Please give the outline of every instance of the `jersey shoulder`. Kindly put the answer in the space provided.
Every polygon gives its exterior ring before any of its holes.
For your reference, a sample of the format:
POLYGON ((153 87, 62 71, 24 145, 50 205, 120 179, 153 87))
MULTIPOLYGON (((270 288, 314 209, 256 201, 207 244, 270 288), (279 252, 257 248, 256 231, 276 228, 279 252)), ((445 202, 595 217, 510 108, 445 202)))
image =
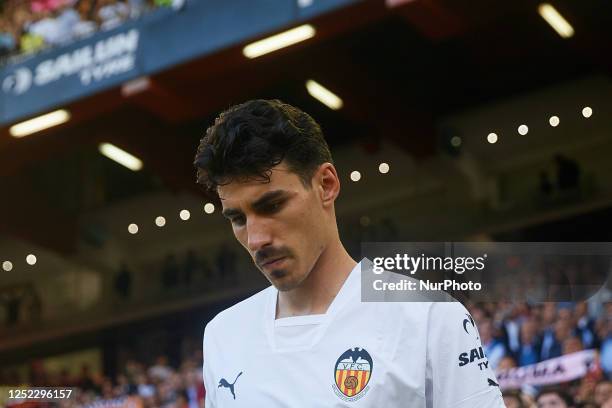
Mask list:
POLYGON ((234 332, 236 327, 240 327, 245 328, 246 325, 260 319, 265 312, 268 299, 274 289, 272 285, 255 294, 218 313, 206 326, 205 335, 209 336, 231 328, 234 332))

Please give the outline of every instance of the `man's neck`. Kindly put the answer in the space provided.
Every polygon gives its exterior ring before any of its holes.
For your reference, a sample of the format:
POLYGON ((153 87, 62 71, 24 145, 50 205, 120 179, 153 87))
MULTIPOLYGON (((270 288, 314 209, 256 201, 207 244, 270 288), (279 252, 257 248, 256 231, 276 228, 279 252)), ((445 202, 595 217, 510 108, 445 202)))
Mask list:
POLYGON ((342 287, 346 279, 357 264, 346 251, 339 240, 336 246, 327 250, 322 253, 309 275, 299 287, 289 291, 278 293, 276 312, 276 318, 320 314, 324 314, 342 287))

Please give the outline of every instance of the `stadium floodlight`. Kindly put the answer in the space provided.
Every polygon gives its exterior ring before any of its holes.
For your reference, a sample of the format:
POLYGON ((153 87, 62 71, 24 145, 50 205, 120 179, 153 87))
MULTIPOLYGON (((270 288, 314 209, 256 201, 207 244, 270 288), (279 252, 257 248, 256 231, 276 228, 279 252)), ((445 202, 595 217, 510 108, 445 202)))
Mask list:
POLYGON ((538 11, 541 17, 563 38, 571 38, 574 34, 574 29, 571 25, 551 4, 547 3, 539 4, 538 11))
POLYGON ((29 254, 28 256, 27 254, 26 260, 27 264, 32 266, 36 264, 37 260, 36 256, 33 254, 29 254))
POLYGON ((124 166, 133 171, 138 171, 142 169, 143 165, 142 161, 138 158, 110 143, 103 143, 99 145, 99 150, 101 154, 114 161, 124 166))
POLYGON ((58 110, 33 118, 16 124, 10 127, 9 130, 10 135, 16 138, 20 138, 61 124, 67 122, 70 118, 70 114, 67 110, 58 110))
POLYGON ((315 28, 309 24, 305 24, 269 37, 263 39, 249 44, 243 48, 243 54, 248 58, 255 58, 265 54, 270 53, 308 39, 312 38, 316 32, 315 28))
POLYGON ((331 109, 336 110, 340 109, 343 105, 342 99, 332 92, 320 84, 313 80, 308 80, 306 83, 306 87, 310 95, 331 109))

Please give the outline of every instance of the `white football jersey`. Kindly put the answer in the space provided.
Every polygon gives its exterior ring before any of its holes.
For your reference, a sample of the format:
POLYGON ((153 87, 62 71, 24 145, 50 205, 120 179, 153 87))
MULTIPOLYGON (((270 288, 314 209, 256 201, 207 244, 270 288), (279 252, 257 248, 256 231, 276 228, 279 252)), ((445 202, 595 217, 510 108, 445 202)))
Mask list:
POLYGON ((361 302, 361 263, 357 263, 325 314, 275 319, 278 291, 272 286, 218 314, 206 327, 204 337, 204 379, 206 391, 206 408, 245 407, 336 407, 485 408, 503 408, 504 404, 496 379, 484 354, 474 322, 460 302, 361 302))

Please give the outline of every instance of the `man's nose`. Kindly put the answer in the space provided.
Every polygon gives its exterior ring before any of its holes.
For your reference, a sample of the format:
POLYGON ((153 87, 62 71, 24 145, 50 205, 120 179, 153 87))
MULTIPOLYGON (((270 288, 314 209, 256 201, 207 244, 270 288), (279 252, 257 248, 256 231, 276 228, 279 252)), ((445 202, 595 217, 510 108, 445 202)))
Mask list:
POLYGON ((251 217, 247 222, 247 245, 250 251, 254 253, 258 251, 262 248, 272 243, 272 236, 269 228, 263 220, 251 217))

